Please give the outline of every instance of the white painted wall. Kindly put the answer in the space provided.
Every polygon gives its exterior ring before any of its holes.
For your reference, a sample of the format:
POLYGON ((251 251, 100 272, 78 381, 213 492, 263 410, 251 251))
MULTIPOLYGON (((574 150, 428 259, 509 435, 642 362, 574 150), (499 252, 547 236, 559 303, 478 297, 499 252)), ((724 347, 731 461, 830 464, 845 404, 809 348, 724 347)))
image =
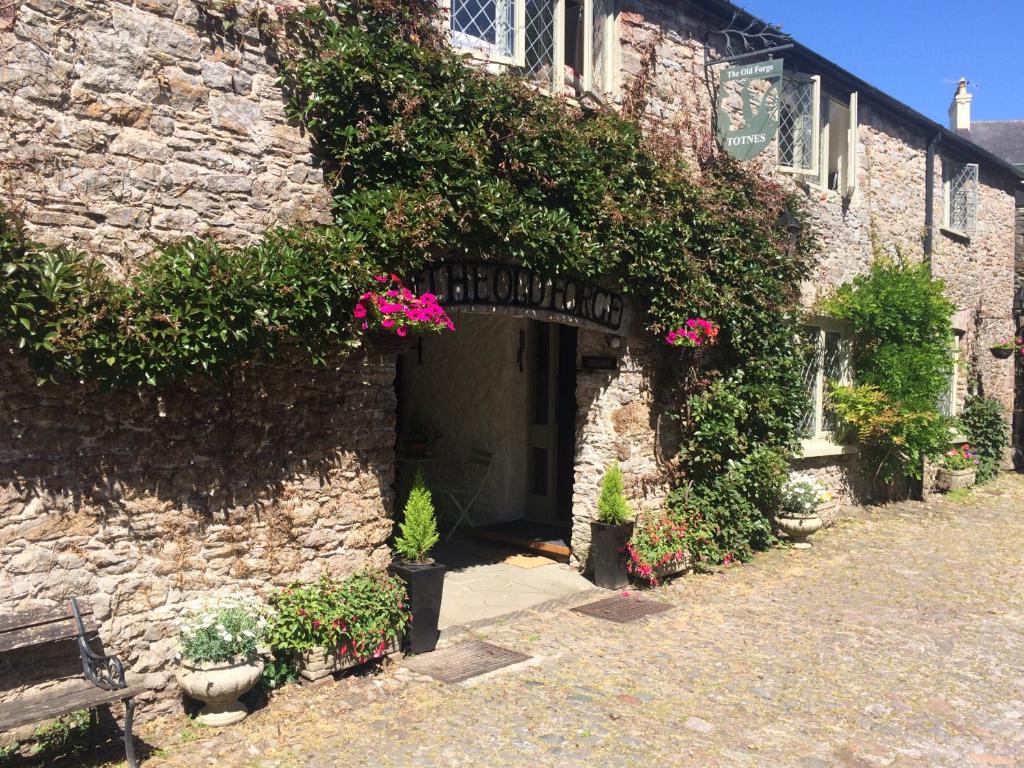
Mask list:
MULTIPOLYGON (((472 448, 481 448, 495 452, 488 479, 475 509, 477 523, 510 520, 523 516, 527 473, 528 368, 521 373, 516 362, 520 331, 526 331, 526 319, 485 314, 453 313, 456 332, 424 336, 421 365, 415 352, 405 354, 400 388, 401 412, 400 437, 427 433, 431 439, 430 453, 446 460, 422 464, 431 488, 466 485, 464 464, 472 448)), ((435 491, 434 498, 439 510, 450 506, 450 499, 435 491)))

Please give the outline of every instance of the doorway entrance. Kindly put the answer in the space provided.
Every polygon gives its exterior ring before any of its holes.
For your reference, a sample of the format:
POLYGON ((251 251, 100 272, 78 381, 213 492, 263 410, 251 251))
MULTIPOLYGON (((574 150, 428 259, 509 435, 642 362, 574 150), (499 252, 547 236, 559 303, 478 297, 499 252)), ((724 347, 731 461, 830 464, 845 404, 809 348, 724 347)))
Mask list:
POLYGON ((397 451, 399 515, 415 470, 422 471, 434 497, 443 526, 451 527, 461 514, 450 489, 479 490, 457 533, 498 537, 506 543, 517 543, 517 539, 560 543, 567 557, 571 531, 576 419, 576 378, 577 328, 516 316, 459 311, 452 313, 457 331, 423 338, 419 351, 404 354, 400 360, 397 387, 399 405, 397 451), (491 456, 484 470, 471 460, 482 453, 491 456))
POLYGON ((547 523, 572 523, 572 488, 575 439, 576 405, 576 327, 530 320, 527 346, 531 362, 528 459, 529 470, 526 518, 547 523))

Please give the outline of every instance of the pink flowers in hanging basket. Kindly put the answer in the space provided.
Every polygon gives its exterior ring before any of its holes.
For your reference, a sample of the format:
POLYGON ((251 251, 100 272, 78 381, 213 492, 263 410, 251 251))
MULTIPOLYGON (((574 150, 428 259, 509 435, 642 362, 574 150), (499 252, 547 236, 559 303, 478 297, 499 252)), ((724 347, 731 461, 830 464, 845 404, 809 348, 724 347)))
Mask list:
POLYGON ((398 337, 405 337, 411 332, 439 332, 445 330, 456 330, 453 322, 432 293, 426 292, 418 296, 404 286, 397 274, 375 276, 374 280, 382 285, 378 291, 367 291, 361 295, 353 311, 354 318, 361 321, 361 330, 374 330, 381 329, 394 332, 398 337))
POLYGON ((714 344, 719 333, 719 326, 712 321, 702 318, 689 318, 684 326, 674 330, 669 331, 665 338, 666 342, 672 346, 688 348, 702 347, 714 344))

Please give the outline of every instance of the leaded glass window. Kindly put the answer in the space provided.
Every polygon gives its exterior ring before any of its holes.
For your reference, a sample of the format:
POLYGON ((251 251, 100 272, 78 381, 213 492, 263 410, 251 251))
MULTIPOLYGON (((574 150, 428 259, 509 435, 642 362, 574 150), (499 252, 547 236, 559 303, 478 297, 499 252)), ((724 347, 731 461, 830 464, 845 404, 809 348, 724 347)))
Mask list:
POLYGON ((450 0, 450 18, 452 42, 455 46, 473 51, 482 58, 512 62, 517 59, 517 37, 519 14, 523 9, 523 0, 450 0))
POLYGON ((780 121, 778 135, 778 163, 782 168, 801 173, 813 174, 817 172, 818 162, 820 119, 820 80, 816 78, 806 78, 795 76, 786 76, 783 80, 780 93, 780 121))
POLYGON ((946 224, 948 228, 964 234, 975 234, 978 200, 978 174, 979 166, 975 164, 960 164, 947 161, 944 165, 946 166, 946 180, 944 185, 946 200, 946 224))
POLYGON ((820 324, 805 326, 801 338, 805 351, 803 382, 807 398, 807 405, 801 423, 802 436, 811 439, 828 439, 838 426, 835 414, 829 403, 829 393, 832 386, 848 383, 847 347, 843 332, 838 325, 824 321, 820 324))

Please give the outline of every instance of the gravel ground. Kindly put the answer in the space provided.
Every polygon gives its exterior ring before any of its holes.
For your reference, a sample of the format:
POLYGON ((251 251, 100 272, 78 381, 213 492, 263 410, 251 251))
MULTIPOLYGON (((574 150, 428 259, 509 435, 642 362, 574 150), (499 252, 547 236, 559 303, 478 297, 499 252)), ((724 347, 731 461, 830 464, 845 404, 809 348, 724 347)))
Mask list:
POLYGON ((450 768, 457 766, 759 766, 807 768, 889 766, 1024 766, 1024 602, 1024 517, 1024 478, 1009 475, 961 500, 893 504, 869 509, 815 536, 813 550, 776 549, 747 564, 707 575, 685 577, 645 595, 672 603, 674 609, 634 624, 618 625, 572 613, 565 607, 520 615, 463 633, 530 654, 532 661, 459 686, 446 686, 418 677, 399 667, 314 689, 291 688, 240 726, 214 733, 170 719, 143 727, 142 737, 164 748, 144 762, 145 768, 212 766, 256 768, 375 766, 450 768))

